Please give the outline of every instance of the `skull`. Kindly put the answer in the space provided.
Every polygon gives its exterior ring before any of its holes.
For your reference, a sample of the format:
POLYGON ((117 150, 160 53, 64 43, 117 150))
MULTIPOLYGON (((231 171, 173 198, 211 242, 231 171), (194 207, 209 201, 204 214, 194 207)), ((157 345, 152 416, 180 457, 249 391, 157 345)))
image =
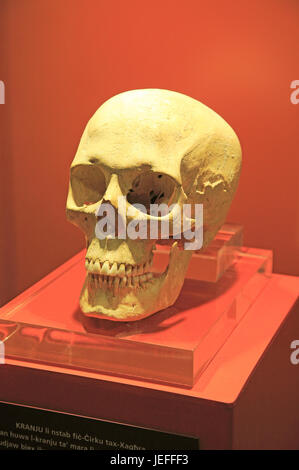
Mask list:
POLYGON ((70 182, 67 203, 67 218, 84 232, 87 244, 86 263, 87 274, 80 298, 80 309, 88 316, 120 321, 139 320, 172 305, 176 300, 182 287, 192 251, 184 248, 183 242, 186 238, 183 222, 187 217, 193 230, 196 222, 195 206, 199 204, 203 206, 202 248, 207 246, 223 223, 237 186, 241 164, 241 149, 237 136, 229 125, 216 113, 198 101, 177 92, 155 89, 146 89, 124 92, 106 101, 95 113, 86 126, 70 170, 70 182), (105 205, 119 211, 120 200, 125 210, 119 218, 118 233, 113 237, 108 233, 104 239, 96 235, 96 228, 101 218, 99 210, 105 205), (167 220, 169 224, 169 234, 166 238, 159 227, 154 237, 128 236, 126 229, 130 226, 137 227, 138 223, 150 224, 153 220, 160 222, 167 220), (151 272, 155 243, 166 243, 170 245, 169 264, 162 273, 151 272), (168 213, 154 215, 149 212, 150 205, 157 202, 171 208, 168 213), (187 203, 191 209, 188 217, 184 215, 183 208, 187 203), (175 222, 179 210, 181 223, 175 222), (146 210, 138 209, 140 203, 146 210))

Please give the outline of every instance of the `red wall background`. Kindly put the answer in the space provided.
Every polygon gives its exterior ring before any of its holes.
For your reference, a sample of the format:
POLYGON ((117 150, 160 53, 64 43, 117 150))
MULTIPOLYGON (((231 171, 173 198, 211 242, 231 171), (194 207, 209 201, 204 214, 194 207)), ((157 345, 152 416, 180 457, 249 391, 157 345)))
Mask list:
POLYGON ((6 85, 6 104, 0 106, 1 184, 0 188, 1 226, 0 304, 4 303, 84 247, 83 235, 65 220, 65 205, 68 181, 68 170, 86 122, 103 101, 115 94, 129 89, 153 87, 179 91, 202 101, 223 116, 236 131, 242 144, 244 161, 240 184, 227 221, 245 224, 245 245, 274 249, 275 272, 299 274, 299 106, 291 103, 291 82, 299 78, 299 0, 204 1, 198 0, 109 0, 0 0, 0 78, 6 85))

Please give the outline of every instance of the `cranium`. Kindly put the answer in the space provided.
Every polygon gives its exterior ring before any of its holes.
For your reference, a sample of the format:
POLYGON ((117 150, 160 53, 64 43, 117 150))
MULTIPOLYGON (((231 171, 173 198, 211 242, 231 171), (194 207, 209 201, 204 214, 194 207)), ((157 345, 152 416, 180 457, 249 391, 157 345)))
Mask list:
MULTIPOLYGON (((151 273, 151 267, 155 243, 161 241, 161 230, 157 234, 156 239, 133 239, 127 236, 120 238, 108 236, 100 240, 96 235, 99 210, 105 202, 117 211, 121 198, 128 213, 120 220, 123 228, 139 220, 152 221, 153 215, 140 210, 132 210, 133 204, 141 203, 147 208, 154 202, 170 204, 182 211, 183 204, 190 204, 192 209, 198 204, 203 204, 203 248, 209 244, 224 221, 238 183, 241 161, 241 149, 237 136, 229 125, 216 113, 198 101, 177 92, 155 89, 146 89, 124 92, 106 101, 96 112, 86 126, 70 170, 70 182, 67 203, 67 218, 84 232, 87 244, 86 263, 87 276, 80 297, 81 310, 88 316, 121 321, 129 321, 141 319, 173 304, 180 293, 192 251, 181 248, 185 233, 182 225, 174 227, 173 210, 166 216, 169 223, 169 238, 162 241, 171 245, 168 268, 162 273, 151 273)), ((194 209, 189 218, 195 225, 194 209)), ((163 220, 158 215, 156 220, 163 220)))

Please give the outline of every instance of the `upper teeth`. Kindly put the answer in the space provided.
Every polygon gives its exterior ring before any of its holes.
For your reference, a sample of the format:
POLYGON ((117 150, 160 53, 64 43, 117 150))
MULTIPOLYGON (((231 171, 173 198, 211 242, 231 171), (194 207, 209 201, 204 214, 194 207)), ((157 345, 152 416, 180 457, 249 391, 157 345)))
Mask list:
POLYGON ((129 276, 139 276, 146 273, 150 271, 152 261, 137 265, 133 265, 121 263, 121 264, 114 262, 115 263, 110 263, 107 261, 102 262, 98 259, 94 260, 86 258, 85 265, 86 269, 89 273, 100 274, 104 275, 122 277, 129 276))

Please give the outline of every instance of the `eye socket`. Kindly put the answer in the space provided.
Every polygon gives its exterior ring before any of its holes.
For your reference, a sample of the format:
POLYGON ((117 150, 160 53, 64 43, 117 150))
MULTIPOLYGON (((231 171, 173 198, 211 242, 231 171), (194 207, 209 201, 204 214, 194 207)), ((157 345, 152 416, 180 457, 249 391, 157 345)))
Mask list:
POLYGON ((105 178, 100 168, 94 165, 79 165, 71 169, 71 184, 73 195, 74 200, 77 206, 89 205, 98 202, 102 197, 105 192, 106 186, 105 178))
POLYGON ((144 172, 133 180, 132 186, 127 193, 127 199, 130 204, 141 204, 145 207, 148 214, 150 213, 150 204, 164 204, 171 205, 174 201, 175 191, 177 184, 172 178, 167 175, 156 172, 144 172))

